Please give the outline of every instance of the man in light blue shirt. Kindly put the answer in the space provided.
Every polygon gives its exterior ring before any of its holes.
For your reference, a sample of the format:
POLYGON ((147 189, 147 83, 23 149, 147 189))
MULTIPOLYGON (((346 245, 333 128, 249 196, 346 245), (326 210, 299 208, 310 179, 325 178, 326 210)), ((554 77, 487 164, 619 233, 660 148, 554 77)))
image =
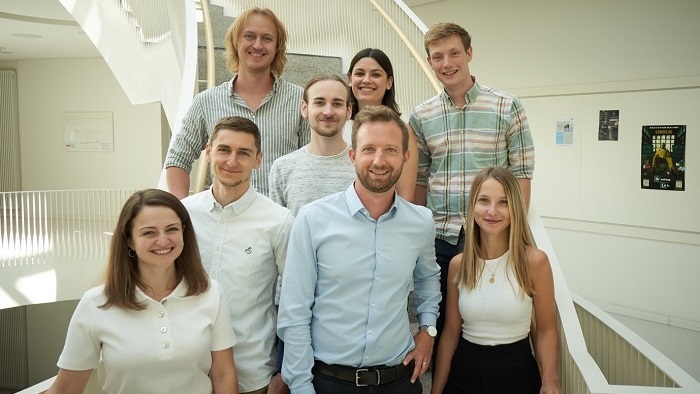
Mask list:
POLYGON ((395 185, 408 158, 408 130, 396 113, 385 107, 365 107, 357 114, 352 130, 352 147, 349 153, 357 174, 355 182, 345 191, 318 200, 303 207, 295 221, 289 241, 278 320, 278 333, 286 344, 282 375, 293 393, 367 393, 367 386, 374 386, 372 393, 422 393, 422 388, 418 378, 428 367, 433 347, 440 294, 440 270, 435 261, 434 244, 435 229, 430 210, 406 202, 395 193, 395 185), (407 299, 413 279, 415 311, 421 326, 417 335, 411 336, 407 311, 407 299))

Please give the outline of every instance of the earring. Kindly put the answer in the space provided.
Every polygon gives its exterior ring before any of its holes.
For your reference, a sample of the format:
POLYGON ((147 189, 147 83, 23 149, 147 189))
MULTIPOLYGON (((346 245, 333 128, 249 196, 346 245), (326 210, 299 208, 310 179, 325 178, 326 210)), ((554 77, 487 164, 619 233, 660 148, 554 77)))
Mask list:
POLYGON ((129 249, 128 250, 128 256, 133 259, 135 259, 137 256, 135 250, 129 249))

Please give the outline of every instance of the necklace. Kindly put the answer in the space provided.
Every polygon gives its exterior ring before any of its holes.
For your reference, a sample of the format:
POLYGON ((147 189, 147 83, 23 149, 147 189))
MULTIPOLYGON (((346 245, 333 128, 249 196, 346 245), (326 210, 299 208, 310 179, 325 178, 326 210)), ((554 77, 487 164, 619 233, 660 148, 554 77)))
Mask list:
MULTIPOLYGON (((494 283, 495 281, 495 273, 497 272, 500 265, 503 259, 507 254, 507 252, 501 256, 498 260, 495 270, 491 270, 486 263, 486 260, 484 260, 484 268, 485 268, 490 272, 491 276, 489 280, 489 283, 494 283)), ((482 275, 483 273, 483 268, 482 270, 482 275)))

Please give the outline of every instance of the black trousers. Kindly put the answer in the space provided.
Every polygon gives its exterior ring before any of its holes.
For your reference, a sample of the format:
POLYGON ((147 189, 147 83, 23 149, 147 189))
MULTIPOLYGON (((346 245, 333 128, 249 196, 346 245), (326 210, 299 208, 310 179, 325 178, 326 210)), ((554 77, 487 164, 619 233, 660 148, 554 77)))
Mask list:
POLYGON ((313 380, 313 385, 317 394, 423 394, 423 389, 419 379, 414 383, 410 382, 411 375, 408 375, 403 378, 389 384, 378 386, 357 387, 355 384, 348 382, 322 374, 315 374, 313 380))
POLYGON ((485 346, 474 344, 461 337, 452 360, 450 373, 443 394, 458 394, 462 393, 479 394, 538 394, 541 387, 541 380, 537 364, 532 354, 529 337, 511 344, 492 346, 485 346))

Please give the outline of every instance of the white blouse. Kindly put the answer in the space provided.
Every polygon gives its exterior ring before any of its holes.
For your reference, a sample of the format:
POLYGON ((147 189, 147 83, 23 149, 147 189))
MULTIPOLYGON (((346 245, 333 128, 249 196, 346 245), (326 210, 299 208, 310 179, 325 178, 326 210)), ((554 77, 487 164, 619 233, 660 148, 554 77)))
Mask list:
POLYGON ((144 310, 138 311, 112 307, 104 309, 98 307, 105 302, 104 285, 89 289, 81 299, 70 322, 64 349, 57 364, 60 368, 68 370, 90 370, 96 368, 101 359, 104 364, 106 373, 103 390, 110 394, 157 393, 212 393, 213 389, 208 374, 212 363, 211 352, 231 348, 237 341, 232 329, 228 309, 217 282, 210 280, 210 288, 200 295, 185 297, 187 286, 183 280, 171 294, 158 303, 136 288, 136 298, 147 306, 144 310))

